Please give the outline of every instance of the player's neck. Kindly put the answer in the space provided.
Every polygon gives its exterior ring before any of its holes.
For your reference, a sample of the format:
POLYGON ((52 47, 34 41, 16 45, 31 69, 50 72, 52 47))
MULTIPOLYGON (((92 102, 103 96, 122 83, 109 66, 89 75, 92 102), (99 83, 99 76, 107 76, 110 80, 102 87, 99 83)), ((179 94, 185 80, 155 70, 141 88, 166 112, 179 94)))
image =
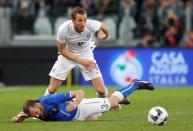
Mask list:
POLYGON ((81 31, 74 26, 73 27, 74 31, 78 33, 81 33, 85 31, 81 31))

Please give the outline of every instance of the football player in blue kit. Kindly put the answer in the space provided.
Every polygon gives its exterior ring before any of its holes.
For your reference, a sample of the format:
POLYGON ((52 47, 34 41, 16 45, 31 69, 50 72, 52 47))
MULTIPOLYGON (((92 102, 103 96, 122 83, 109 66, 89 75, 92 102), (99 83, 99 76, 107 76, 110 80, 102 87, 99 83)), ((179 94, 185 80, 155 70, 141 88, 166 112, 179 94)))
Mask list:
POLYGON ((92 98, 88 99, 84 98, 84 91, 82 90, 71 91, 63 93, 56 94, 52 94, 45 96, 38 98, 40 99, 34 100, 27 100, 24 105, 23 108, 23 112, 12 118, 12 122, 20 122, 30 117, 35 117, 44 121, 79 121, 92 120, 96 120, 101 113, 109 111, 112 108, 118 105, 121 100, 128 96, 136 90, 146 89, 149 90, 154 90, 154 89, 153 85, 149 82, 145 81, 135 81, 128 85, 128 86, 117 89, 110 97, 106 98, 92 98))

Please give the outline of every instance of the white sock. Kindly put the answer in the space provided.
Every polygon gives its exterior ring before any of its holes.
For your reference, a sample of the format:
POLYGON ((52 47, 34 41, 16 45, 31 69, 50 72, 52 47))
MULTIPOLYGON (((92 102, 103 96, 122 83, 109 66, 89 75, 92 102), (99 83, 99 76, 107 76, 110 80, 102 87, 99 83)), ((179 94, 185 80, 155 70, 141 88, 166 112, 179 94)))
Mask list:
POLYGON ((113 95, 119 98, 121 102, 124 98, 124 95, 120 92, 119 91, 115 91, 112 95, 113 95))
POLYGON ((48 90, 48 88, 47 88, 44 94, 44 96, 46 96, 50 94, 48 90))

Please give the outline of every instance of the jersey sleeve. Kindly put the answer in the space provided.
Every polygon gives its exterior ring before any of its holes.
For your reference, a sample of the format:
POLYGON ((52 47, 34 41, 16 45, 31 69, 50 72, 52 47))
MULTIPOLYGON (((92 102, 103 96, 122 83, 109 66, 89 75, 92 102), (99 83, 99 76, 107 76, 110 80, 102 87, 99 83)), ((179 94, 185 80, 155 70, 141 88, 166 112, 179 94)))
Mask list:
POLYGON ((94 32, 98 31, 100 29, 102 25, 102 23, 100 21, 94 20, 87 20, 89 28, 94 32))
POLYGON ((60 104, 62 102, 71 100, 74 98, 71 96, 71 92, 64 92, 66 93, 61 93, 52 95, 51 99, 53 103, 58 104, 60 104))
POLYGON ((66 30, 64 26, 65 25, 61 25, 58 30, 57 33, 57 34, 56 38, 57 42, 64 43, 66 43, 66 30))

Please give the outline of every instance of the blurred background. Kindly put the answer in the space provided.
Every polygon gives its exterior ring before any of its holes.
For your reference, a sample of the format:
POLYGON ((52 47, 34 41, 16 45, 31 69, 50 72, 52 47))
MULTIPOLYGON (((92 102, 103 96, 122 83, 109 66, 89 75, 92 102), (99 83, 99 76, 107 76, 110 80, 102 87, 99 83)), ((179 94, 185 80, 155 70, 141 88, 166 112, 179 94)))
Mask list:
MULTIPOLYGON (((57 48, 55 36, 59 25, 69 18, 72 9, 77 6, 82 6, 87 10, 89 18, 100 20, 106 24, 110 32, 110 37, 99 45, 99 46, 94 52, 97 61, 104 77, 105 83, 109 86, 125 85, 132 79, 136 78, 150 81, 158 86, 193 86, 193 64, 191 56, 193 56, 193 0, 0 0, 0 85, 44 85, 48 84, 49 80, 48 74, 57 58, 57 48)), ((74 69, 68 79, 68 84, 89 85, 83 79, 78 69, 74 69)))

